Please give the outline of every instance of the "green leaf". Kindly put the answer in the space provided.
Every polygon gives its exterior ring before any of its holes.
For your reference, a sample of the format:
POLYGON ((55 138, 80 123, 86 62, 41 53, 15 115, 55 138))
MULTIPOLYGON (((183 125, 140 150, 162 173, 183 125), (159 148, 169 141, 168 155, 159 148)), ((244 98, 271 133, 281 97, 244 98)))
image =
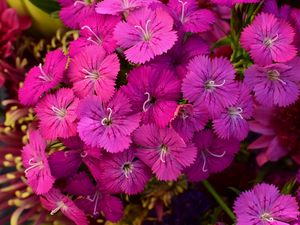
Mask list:
POLYGON ((56 0, 29 0, 30 2, 40 9, 49 14, 51 14, 52 13, 60 10, 60 6, 56 0))

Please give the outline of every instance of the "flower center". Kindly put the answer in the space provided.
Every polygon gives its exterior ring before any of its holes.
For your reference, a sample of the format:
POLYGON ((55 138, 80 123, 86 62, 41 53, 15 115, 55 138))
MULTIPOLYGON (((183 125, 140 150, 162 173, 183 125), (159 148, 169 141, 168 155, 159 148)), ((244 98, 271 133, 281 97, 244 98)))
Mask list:
POLYGON ((266 213, 261 214, 260 218, 264 221, 271 222, 275 221, 274 220, 274 219, 270 214, 265 212, 266 213))
POLYGON ((54 106, 52 106, 51 109, 56 115, 57 116, 61 118, 64 118, 66 116, 67 112, 67 110, 63 108, 61 109, 58 108, 54 106))
POLYGON ((31 166, 29 167, 26 169, 25 169, 24 173, 27 175, 29 171, 33 169, 38 167, 42 167, 43 166, 43 162, 41 161, 35 161, 34 157, 33 159, 32 157, 28 162, 28 164, 31 166))
POLYGON ((164 144, 163 143, 160 147, 160 161, 164 163, 165 163, 166 157, 167 153, 168 155, 169 150, 168 146, 164 144))
POLYGON ((133 171, 133 166, 131 162, 127 162, 123 164, 122 169, 126 178, 128 178, 130 173, 134 172, 133 171))
POLYGON ((81 30, 86 29, 90 32, 92 36, 88 37, 87 40, 97 45, 100 45, 102 42, 101 38, 92 30, 92 28, 86 25, 80 28, 83 29, 81 30), (95 40, 93 38, 94 36, 95 40))
POLYGON ((110 114, 106 117, 105 117, 101 120, 101 124, 104 126, 108 126, 112 124, 112 117, 111 119, 112 115, 112 109, 108 107, 107 110, 109 113, 110 114))
POLYGON ((179 110, 178 116, 179 114, 179 117, 183 119, 183 120, 187 119, 190 115, 188 111, 186 109, 182 108, 179 110))
POLYGON ((278 81, 282 83, 284 85, 286 85, 286 82, 279 78, 280 76, 280 74, 277 70, 273 69, 275 70, 271 70, 267 72, 268 74, 268 78, 272 81, 278 81))
POLYGON ((277 40, 279 36, 277 33, 275 36, 271 38, 269 37, 268 37, 263 40, 263 44, 267 47, 271 47, 276 40, 277 40))
POLYGON ((95 80, 99 79, 100 75, 98 71, 94 70, 91 72, 86 69, 82 69, 82 72, 86 74, 84 77, 86 79, 90 79, 95 80))
POLYGON ((57 207, 50 212, 50 215, 54 215, 56 213, 60 210, 62 209, 62 210, 66 211, 68 208, 64 203, 63 201, 59 201, 57 204, 57 207))
POLYGON ((50 76, 45 73, 42 67, 42 64, 39 64, 39 67, 41 74, 37 77, 44 81, 51 81, 52 79, 50 76))
POLYGON ((143 104, 143 111, 146 112, 149 110, 149 109, 156 101, 155 97, 151 96, 149 92, 146 92, 143 94, 147 95, 147 99, 146 100, 143 104))
POLYGON ((187 3, 188 2, 184 2, 180 0, 177 1, 181 4, 181 15, 180 20, 183 24, 184 20, 185 8, 185 6, 187 3))
POLYGON ((96 191, 92 199, 90 196, 87 196, 87 200, 91 201, 89 202, 94 202, 94 204, 93 215, 95 216, 100 213, 98 212, 97 211, 97 210, 99 198, 101 196, 99 192, 97 191, 96 191))
POLYGON ((238 116, 242 119, 244 119, 242 115, 243 111, 244 110, 240 107, 230 107, 228 110, 229 115, 233 116, 234 117, 238 116))
POLYGON ((225 84, 225 80, 222 80, 224 81, 220 84, 216 84, 215 81, 211 80, 208 80, 205 84, 205 89, 209 91, 213 91, 216 87, 221 87, 225 84))
POLYGON ((216 154, 212 152, 207 148, 205 149, 202 151, 201 150, 201 155, 203 160, 203 164, 202 169, 203 172, 207 172, 208 171, 207 164, 207 160, 205 152, 213 157, 218 158, 222 158, 226 153, 226 151, 225 151, 221 154, 216 154))
POLYGON ((145 41, 149 41, 151 38, 151 32, 149 30, 149 24, 151 21, 152 20, 148 19, 145 26, 145 29, 142 27, 138 25, 134 26, 134 27, 138 29, 142 32, 144 42, 145 41))

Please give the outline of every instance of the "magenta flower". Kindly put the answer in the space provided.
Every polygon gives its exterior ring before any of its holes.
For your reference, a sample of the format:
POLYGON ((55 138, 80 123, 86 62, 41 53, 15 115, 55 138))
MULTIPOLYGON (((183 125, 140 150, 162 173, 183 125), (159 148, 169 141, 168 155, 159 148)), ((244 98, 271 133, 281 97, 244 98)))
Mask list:
POLYGON ((78 130, 80 138, 88 145, 92 147, 105 148, 109 152, 113 153, 120 152, 128 148, 131 142, 130 134, 139 126, 140 118, 140 114, 133 114, 130 108, 131 106, 128 99, 124 94, 117 92, 110 102, 106 104, 102 102, 97 96, 91 96, 86 98, 79 103, 79 114, 80 120, 78 124, 78 130))
POLYGON ((177 101, 180 97, 180 82, 172 72, 168 70, 161 69, 143 66, 135 69, 130 72, 128 76, 128 84, 121 89, 127 96, 130 100, 134 112, 142 112, 142 122, 146 124, 149 123, 154 123, 158 126, 163 127, 167 125, 174 116, 176 109, 177 105, 177 101))
POLYGON ((229 166, 233 159, 235 154, 239 151, 240 147, 239 146, 239 141, 232 139, 226 140, 220 139, 210 130, 206 130, 204 131, 195 133, 193 140, 198 150, 198 154, 196 160, 190 167, 186 169, 186 173, 189 181, 196 182, 206 179, 209 175, 213 173, 217 173, 222 171, 229 166))
POLYGON ((50 52, 46 55, 44 66, 41 64, 32 68, 27 75, 24 82, 23 86, 19 90, 19 98, 20 102, 24 105, 31 105, 29 106, 35 105, 43 94, 53 88, 61 82, 63 78, 63 74, 66 66, 67 58, 60 49, 50 52))
POLYGON ((253 224, 262 225, 282 224, 282 225, 286 224, 287 225, 291 222, 297 219, 299 213, 299 209, 298 204, 295 198, 290 195, 284 195, 280 194, 279 190, 273 185, 262 183, 263 184, 258 184, 251 190, 241 193, 239 197, 235 200, 234 209, 235 213, 237 216, 237 225, 253 224))
POLYGON ((199 9, 196 1, 194 0, 170 0, 168 4, 170 14, 173 18, 175 22, 176 28, 185 32, 190 32, 194 33, 203 32, 209 30, 212 24, 215 22, 216 18, 214 14, 214 13, 207 9, 199 9))
POLYGON ((235 5, 233 4, 249 3, 257 3, 261 1, 262 0, 211 0, 212 2, 217 4, 229 6, 229 7, 235 5))
POLYGON ((143 191, 146 184, 151 176, 151 170, 141 161, 135 158, 135 153, 133 149, 128 149, 121 153, 113 154, 105 154, 101 159, 101 164, 99 165, 99 169, 101 173, 100 179, 102 187, 106 190, 112 193, 123 193, 131 195, 139 193, 143 191))
POLYGON ((166 52, 173 46, 177 39, 176 32, 172 30, 173 28, 173 20, 166 11, 160 8, 153 10, 147 8, 143 8, 130 13, 126 20, 128 22, 120 22, 116 27, 114 33, 114 37, 117 41, 118 45, 125 49, 125 54, 128 61, 135 63, 144 63, 154 58, 154 56, 160 55, 166 52))
POLYGON ((59 211, 61 211, 65 216, 71 220, 77 225, 87 225, 88 221, 83 211, 78 208, 73 201, 66 196, 61 193, 58 189, 53 188, 47 193, 40 197, 40 200, 45 208, 50 211, 51 211, 50 214, 53 215, 59 211))
POLYGON ((23 147, 22 154, 22 161, 25 168, 25 175, 27 179, 27 182, 36 194, 40 195, 48 192, 52 188, 55 178, 51 174, 47 158, 46 151, 45 153, 47 143, 42 137, 38 131, 31 131, 29 134, 29 144, 23 147))
POLYGON ((90 46, 85 48, 71 60, 70 66, 68 71, 68 75, 73 83, 73 89, 75 93, 79 98, 83 98, 88 95, 92 95, 96 94, 103 102, 107 102, 113 95, 115 90, 115 81, 120 68, 119 60, 116 54, 107 55, 103 48, 98 46, 90 46))
POLYGON ((242 47, 249 51, 252 58, 256 64, 265 65, 271 64, 273 61, 278 62, 286 62, 294 58, 297 52, 295 47, 292 44, 295 34, 294 29, 286 22, 277 18, 272 14, 262 13, 256 16, 252 24, 245 28, 241 35, 241 43, 242 47))
POLYGON ((190 104, 188 104, 178 105, 175 115, 174 119, 172 119, 171 126, 185 141, 191 140, 195 131, 198 131, 203 130, 209 119, 207 108, 201 105, 196 105, 194 106, 190 104))
POLYGON ((54 94, 49 94, 44 97, 36 106, 35 110, 40 121, 39 125, 41 133, 46 139, 53 140, 59 137, 66 138, 71 136, 75 136, 77 132, 77 125, 75 121, 77 116, 76 112, 79 100, 79 99, 75 97, 73 91, 70 89, 65 88, 61 88, 54 94))
POLYGON ((224 108, 235 104, 237 100, 239 90, 237 85, 234 81, 235 71, 233 67, 227 59, 223 58, 218 58, 210 59, 206 56, 198 56, 190 61, 188 68, 189 71, 186 77, 183 81, 182 88, 183 95, 187 99, 192 103, 199 104, 204 104, 208 108, 210 115, 214 118, 218 116, 224 108))
POLYGON ((190 165, 194 162, 197 152, 196 148, 190 144, 186 144, 182 138, 171 128, 158 128, 153 124, 151 125, 144 125, 139 128, 135 131, 133 136, 134 142, 137 146, 137 156, 146 164, 150 167, 155 174, 159 180, 168 181, 176 180, 181 174, 184 168, 190 165))
POLYGON ((120 17, 117 16, 99 15, 96 14, 89 17, 84 20, 80 23, 81 30, 80 31, 80 37, 76 40, 71 42, 69 49, 70 56, 73 57, 77 54, 81 52, 85 47, 90 46, 102 46, 105 51, 109 54, 113 52, 117 46, 116 42, 113 38, 113 30, 118 22, 120 21, 120 17))
POLYGON ((84 19, 91 15, 95 14, 95 12, 96 0, 58 0, 59 4, 61 5, 61 9, 59 14, 62 21, 65 25, 71 28, 75 29, 79 29, 80 27, 80 22, 84 19))
POLYGON ((282 107, 287 106, 297 101, 299 94, 299 89, 300 73, 299 75, 300 67, 300 58, 296 57, 295 59, 284 64, 282 63, 277 63, 266 66, 253 65, 245 71, 245 82, 249 87, 253 88, 254 93, 257 101, 261 104, 265 106, 272 106, 276 105, 282 107))
POLYGON ((244 85, 240 85, 240 94, 236 104, 226 108, 219 117, 213 120, 213 126, 214 130, 219 137, 225 139, 235 138, 240 141, 247 137, 249 130, 249 126, 247 120, 251 119, 253 111, 253 103, 250 89, 244 85))

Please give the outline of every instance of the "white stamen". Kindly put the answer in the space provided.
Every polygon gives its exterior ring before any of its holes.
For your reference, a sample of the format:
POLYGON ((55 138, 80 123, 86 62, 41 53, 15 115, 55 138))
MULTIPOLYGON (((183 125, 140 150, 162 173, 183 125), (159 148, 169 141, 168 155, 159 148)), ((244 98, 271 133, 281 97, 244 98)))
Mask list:
POLYGON ((30 170, 43 165, 42 161, 36 162, 33 161, 36 159, 32 158, 28 161, 28 164, 31 166, 29 167, 26 169, 25 169, 24 173, 27 175, 30 170))
POLYGON ((150 107, 149 105, 147 108, 147 104, 150 103, 151 99, 150 93, 148 92, 143 93, 146 95, 147 95, 147 99, 146 100, 143 104, 143 111, 146 112, 147 112, 150 107))
POLYGON ((81 4, 85 6, 89 4, 83 1, 75 1, 73 5, 76 6, 78 5, 76 4, 81 4))
POLYGON ((98 45, 102 42, 102 41, 98 35, 91 29, 92 28, 86 25, 80 28, 83 30, 84 29, 90 30, 88 31, 95 37, 98 42, 97 42, 93 40, 92 41, 92 37, 88 37, 90 38, 86 39, 98 45))
POLYGON ((53 209, 50 213, 50 215, 54 215, 56 213, 63 207, 64 207, 64 203, 63 202, 59 202, 57 208, 53 209))
POLYGON ((168 147, 167 146, 163 144, 160 148, 160 161, 164 163, 165 163, 165 161, 166 155, 168 151, 168 147))
POLYGON ((225 84, 225 80, 222 80, 224 81, 220 84, 215 84, 215 81, 211 80, 207 83, 207 86, 211 88, 212 87, 221 87, 225 84))
POLYGON ((60 117, 64 117, 66 114, 66 110, 64 109, 60 109, 54 106, 52 106, 51 109, 56 115, 60 117))
POLYGON ((203 172, 207 172, 208 170, 206 167, 207 161, 206 157, 203 151, 201 151, 201 154, 203 159, 203 163, 202 170, 203 172))
POLYGON ((275 219, 268 213, 265 213, 261 214, 260 218, 265 221, 270 222, 274 222, 275 219))
POLYGON ((100 193, 97 191, 96 191, 93 198, 91 200, 90 196, 87 196, 87 200, 89 200, 91 202, 95 202, 93 211, 93 215, 97 215, 98 214, 97 210, 99 197, 100 197, 100 193))
POLYGON ((279 35, 277 34, 276 33, 275 37, 271 38, 265 38, 263 42, 267 47, 268 47, 272 46, 273 42, 274 42, 278 39, 279 35))
POLYGON ((207 152, 214 157, 218 158, 222 158, 226 153, 226 151, 225 151, 221 154, 217 154, 213 153, 207 149, 205 149, 206 151, 207 152))
POLYGON ((268 71, 268 73, 269 79, 274 80, 276 80, 280 82, 284 85, 287 85, 287 83, 281 79, 278 77, 280 77, 280 73, 276 70, 272 70, 268 71))
POLYGON ((110 121, 111 121, 112 111, 112 109, 108 107, 107 110, 108 112, 109 110, 109 114, 108 117, 106 117, 101 120, 101 124, 104 126, 108 125, 106 123, 110 121))
POLYGON ((84 158, 89 154, 85 151, 84 151, 83 152, 82 151, 80 155, 83 159, 84 158))
POLYGON ((244 110, 240 107, 238 107, 236 108, 233 107, 229 109, 229 114, 232 115, 236 115, 240 117, 242 119, 244 119, 242 115, 243 111, 244 110))
POLYGON ((41 73, 42 74, 37 77, 41 79, 44 81, 51 81, 51 79, 44 71, 42 67, 42 66, 41 62, 38 67, 39 67, 41 73))
POLYGON ((144 39, 144 40, 148 41, 150 38, 151 34, 149 32, 148 28, 149 24, 151 21, 152 20, 148 19, 145 26, 145 29, 142 27, 138 25, 134 26, 136 28, 142 31, 144 39))
POLYGON ((93 79, 97 80, 99 78, 99 74, 95 72, 94 73, 89 71, 85 69, 82 69, 82 72, 86 73, 87 75, 83 78, 88 79, 93 79))
POLYGON ((184 16, 185 10, 185 6, 187 3, 188 2, 184 2, 180 0, 178 0, 179 4, 180 2, 182 6, 181 14, 181 18, 180 19, 183 24, 184 21, 184 16))
POLYGON ((126 162, 125 164, 124 162, 123 168, 124 174, 126 178, 129 178, 129 174, 132 173, 133 169, 133 166, 131 162, 126 162))

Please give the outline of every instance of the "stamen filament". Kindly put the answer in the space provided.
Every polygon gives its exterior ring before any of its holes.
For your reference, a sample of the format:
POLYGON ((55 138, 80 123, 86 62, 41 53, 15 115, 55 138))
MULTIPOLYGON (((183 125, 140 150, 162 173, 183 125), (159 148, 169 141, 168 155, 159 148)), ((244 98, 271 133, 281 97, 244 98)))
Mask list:
POLYGON ((162 163, 166 163, 165 162, 166 155, 168 151, 168 147, 167 146, 163 144, 160 148, 160 160, 162 163))
POLYGON ((65 109, 60 109, 54 106, 52 106, 51 109, 56 115, 60 117, 64 117, 66 114, 66 113, 65 109))
POLYGON ((206 157, 203 151, 201 151, 201 154, 203 159, 203 163, 202 170, 203 172, 207 172, 208 170, 206 167, 207 161, 206 157))
POLYGON ((150 107, 149 105, 146 109, 147 104, 151 101, 151 97, 149 92, 146 92, 143 94, 147 95, 147 99, 143 104, 143 111, 146 112, 147 112, 150 107))
POLYGON ((83 1, 75 1, 73 5, 76 6, 78 5, 76 4, 81 4, 85 6, 89 4, 83 1))
POLYGON ((42 67, 42 66, 41 62, 38 67, 39 67, 41 74, 40 76, 37 76, 44 81, 51 81, 51 79, 44 71, 42 67))
POLYGON ((80 28, 83 30, 84 29, 90 30, 88 31, 97 39, 98 43, 93 40, 92 41, 92 37, 89 37, 87 40, 91 41, 98 45, 98 44, 102 42, 102 41, 98 35, 91 29, 92 28, 86 25, 80 28))
POLYGON ((58 212, 64 205, 64 203, 63 202, 59 202, 57 207, 50 212, 50 216, 51 214, 52 216, 58 212))
POLYGON ((24 173, 27 175, 30 170, 43 165, 42 161, 36 162, 32 162, 36 159, 32 158, 31 158, 28 163, 30 166, 31 167, 29 167, 26 169, 25 169, 24 173))
POLYGON ((101 120, 101 124, 105 126, 106 124, 104 123, 108 123, 106 122, 111 121, 112 111, 112 109, 108 107, 107 110, 108 112, 109 110, 109 114, 108 117, 106 117, 101 120))
POLYGON ((217 158, 222 158, 226 153, 226 151, 225 151, 221 154, 216 154, 211 152, 210 150, 206 149, 205 148, 206 152, 207 152, 211 155, 217 158))
POLYGON ((229 109, 229 114, 232 115, 236 115, 240 117, 242 119, 244 119, 242 115, 243 111, 244 110, 240 107, 236 107, 238 108, 233 108, 229 109))
POLYGON ((136 28, 142 31, 142 32, 144 39, 144 40, 148 41, 150 38, 150 33, 148 28, 149 24, 151 21, 152 20, 148 19, 145 26, 145 29, 142 27, 138 25, 134 26, 136 28))
POLYGON ((208 85, 211 87, 220 87, 224 85, 225 84, 225 80, 222 80, 224 81, 220 84, 214 84, 216 83, 212 80, 208 82, 208 85))
POLYGON ((82 69, 82 73, 83 72, 87 74, 89 74, 84 77, 86 79, 95 79, 95 80, 99 78, 99 74, 91 72, 86 69, 82 69))
POLYGON ((84 158, 88 155, 86 151, 82 151, 84 152, 81 152, 80 156, 83 158, 84 158))
POLYGON ((181 15, 180 19, 183 24, 184 21, 184 16, 185 10, 185 6, 187 3, 188 2, 184 2, 180 0, 178 0, 179 4, 180 2, 182 6, 181 15))
POLYGON ((93 198, 91 200, 90 196, 87 196, 87 200, 89 200, 91 202, 95 202, 93 211, 93 215, 97 215, 98 214, 97 210, 99 198, 100 197, 100 193, 97 191, 96 191, 93 198))

